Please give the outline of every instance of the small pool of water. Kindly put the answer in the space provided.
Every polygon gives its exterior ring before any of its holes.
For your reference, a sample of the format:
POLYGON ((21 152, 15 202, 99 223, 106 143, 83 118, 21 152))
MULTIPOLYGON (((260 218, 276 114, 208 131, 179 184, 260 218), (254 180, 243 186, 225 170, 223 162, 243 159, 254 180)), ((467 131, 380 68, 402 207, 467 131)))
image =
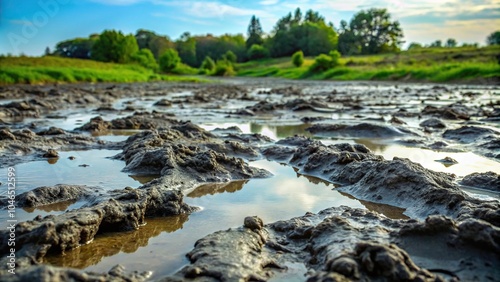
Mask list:
POLYGON ((383 156, 386 160, 391 160, 395 157, 403 158, 407 158, 414 162, 418 163, 428 169, 436 171, 451 173, 459 177, 462 177, 475 172, 485 172, 492 171, 500 174, 500 163, 471 152, 443 152, 406 146, 396 143, 392 140, 384 139, 369 139, 365 138, 361 139, 351 138, 338 139, 328 138, 314 138, 306 129, 311 126, 308 124, 284 125, 265 125, 257 123, 246 123, 242 124, 234 123, 223 123, 221 124, 205 124, 201 126, 207 130, 212 130, 218 128, 225 128, 233 126, 239 127, 243 133, 259 133, 269 137, 274 140, 278 140, 295 135, 302 135, 317 139, 326 144, 348 143, 365 145, 375 154, 383 156), (451 157, 459 163, 452 165, 446 165, 437 161, 446 157, 451 157))
POLYGON ((273 222, 303 215, 307 212, 318 212, 328 207, 344 205, 357 208, 375 210, 394 218, 405 218, 404 209, 360 201, 336 191, 334 185, 313 177, 307 177, 296 173, 292 167, 281 165, 277 163, 261 160, 251 165, 269 170, 275 175, 271 178, 246 180, 219 184, 207 184, 186 192, 185 201, 191 205, 201 207, 201 211, 189 215, 152 219, 147 219, 147 224, 138 230, 126 233, 108 234, 98 237, 91 243, 69 252, 62 256, 49 257, 46 261, 52 264, 82 268, 93 271, 106 271, 118 263, 125 265, 128 269, 145 270, 154 270, 156 278, 172 273, 187 263, 185 254, 191 250, 198 239, 216 231, 241 226, 246 216, 256 215, 262 218, 265 223, 273 222))
MULTIPOLYGON (((109 158, 121 152, 120 150, 89 150, 87 151, 75 151, 59 152, 59 158, 25 163, 14 166, 16 173, 16 194, 18 195, 42 186, 53 186, 58 184, 85 185, 99 188, 105 190, 122 189, 128 186, 136 188, 142 184, 150 181, 158 176, 132 176, 121 171, 126 164, 122 161, 109 158), (75 157, 70 161, 69 157, 75 157)), ((21 221, 32 219, 38 215, 46 216, 44 215, 61 213, 68 209, 72 209, 80 207, 83 203, 75 202, 67 202, 43 207, 40 209, 16 209, 16 220, 21 221)), ((0 168, 0 182, 7 183, 6 179, 7 175, 7 168, 0 168)), ((4 227, 8 213, 0 213, 0 228, 4 227)), ((0 197, 4 196, 0 192, 0 197)))

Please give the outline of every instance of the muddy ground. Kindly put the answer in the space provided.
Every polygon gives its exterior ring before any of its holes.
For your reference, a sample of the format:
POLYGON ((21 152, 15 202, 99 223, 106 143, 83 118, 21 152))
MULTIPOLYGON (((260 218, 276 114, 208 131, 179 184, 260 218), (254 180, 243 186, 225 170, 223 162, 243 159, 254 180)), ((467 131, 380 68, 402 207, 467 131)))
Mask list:
MULTIPOLYGON (((34 183, 16 191, 16 209, 49 210, 47 216, 19 218, 14 230, 0 230, 0 280, 5 281, 150 281, 331 281, 500 281, 500 174, 500 87, 494 86, 368 83, 305 82, 261 79, 257 80, 227 80, 206 84, 169 84, 165 83, 48 85, 42 86, 19 85, 0 88, 0 169, 42 160, 56 163, 64 151, 119 150, 113 159, 125 162, 123 171, 133 175, 154 175, 153 179, 136 188, 111 189, 86 183, 45 186, 34 183), (274 177, 270 171, 254 166, 252 162, 264 159, 290 166, 299 173, 335 185, 333 189, 369 205, 387 205, 404 211, 405 219, 394 219, 374 210, 337 206, 274 222, 263 222, 259 215, 249 214, 239 222, 243 225, 209 234, 201 234, 193 249, 185 254, 190 262, 180 269, 171 269, 169 275, 155 276, 152 269, 127 269, 117 266, 104 273, 49 265, 46 256, 60 256, 91 243, 94 239, 109 233, 124 233, 143 228, 149 218, 185 216, 184 220, 202 208, 185 203, 185 195, 203 195, 238 191, 247 180, 274 177), (420 163, 401 156, 387 159, 373 151, 372 146, 397 145, 412 150, 453 154, 463 153, 485 161, 489 165, 481 171, 470 170, 460 175, 432 170, 420 163), (256 128, 266 125, 289 126, 287 132, 271 136, 240 129, 249 122, 256 128), (15 233, 15 265, 9 265, 11 250, 9 243, 15 233), (117 140, 102 137, 114 134, 130 136, 117 140), (62 203, 63 209, 47 208, 62 203), (14 268, 16 275, 7 271, 14 268)), ((436 161, 447 167, 459 163, 450 156, 436 161)), ((8 196, 2 193, 2 213, 8 215, 8 196)), ((2 175, 0 188, 7 190, 7 179, 2 175)))

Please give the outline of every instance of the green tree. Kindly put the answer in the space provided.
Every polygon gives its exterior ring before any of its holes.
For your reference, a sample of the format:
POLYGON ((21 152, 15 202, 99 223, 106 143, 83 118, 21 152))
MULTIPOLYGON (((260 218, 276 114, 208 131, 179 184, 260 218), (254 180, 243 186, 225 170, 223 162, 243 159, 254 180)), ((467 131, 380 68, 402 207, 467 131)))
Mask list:
POLYGON ((303 65, 304 61, 304 55, 302 51, 298 51, 292 55, 292 63, 297 67, 299 67, 303 65))
POLYGON ((344 54, 356 54, 353 52, 358 52, 362 54, 376 54, 384 52, 391 52, 398 51, 402 42, 403 34, 402 30, 398 21, 392 21, 390 15, 386 9, 379 9, 373 8, 366 11, 363 10, 354 15, 350 22, 349 27, 341 25, 341 34, 339 37, 339 45, 342 46, 340 50, 344 54), (341 35, 346 32, 345 36, 341 35))
POLYGON ((233 64, 237 62, 237 56, 230 50, 229 50, 223 55, 223 59, 225 59, 231 63, 233 64))
POLYGON ((257 60, 267 58, 269 57, 269 51, 264 47, 260 45, 255 44, 251 46, 251 47, 248 51, 248 58, 251 60, 257 60))
POLYGON ((302 20, 302 10, 301 12, 300 8, 297 8, 294 13, 294 16, 291 22, 292 25, 297 25, 301 24, 302 20))
POLYGON ((442 47, 442 42, 441 40, 437 40, 433 42, 429 45, 429 47, 434 48, 438 48, 442 47))
POLYGON ((92 58, 98 61, 108 62, 125 63, 130 62, 132 55, 136 53, 139 50, 137 42, 133 35, 129 35, 125 36, 121 32, 113 30, 105 30, 99 37, 93 45, 91 51, 91 58, 92 58))
POLYGON ((176 68, 179 62, 180 63, 181 62, 181 58, 179 56, 178 52, 174 49, 168 49, 160 56, 159 60, 159 64, 160 68, 163 72, 169 72, 176 68))
POLYGON ((212 58, 208 56, 206 56, 202 63, 201 67, 199 68, 205 73, 210 73, 214 72, 216 65, 212 58))
POLYGON ((200 36, 194 37, 196 44, 196 48, 197 66, 201 65, 206 56, 213 58, 221 58, 225 56, 229 50, 236 56, 236 61, 241 61, 245 60, 247 53, 244 36, 241 34, 233 35, 225 34, 221 36, 217 37, 210 34, 205 35, 207 36, 200 36))
POLYGON ((87 38, 77 38, 64 41, 57 43, 54 51, 54 55, 62 57, 74 58, 85 59, 91 59, 91 51, 94 44, 99 37, 99 35, 95 34, 87 38))
POLYGON ((291 13, 278 20, 273 32, 273 36, 264 44, 270 49, 272 57, 279 57, 290 56, 301 49, 305 56, 314 56, 323 53, 327 53, 331 50, 337 48, 338 36, 333 28, 325 23, 323 17, 318 13, 311 10, 307 11, 305 18, 302 21, 302 14, 300 9, 296 9, 293 18, 291 13))
POLYGON ((409 50, 414 50, 423 48, 422 44, 415 42, 413 42, 409 44, 408 49, 409 50))
POLYGON ((465 47, 471 47, 478 48, 479 44, 477 43, 464 43, 460 46, 465 47))
POLYGON ((447 40, 445 46, 445 47, 452 48, 457 47, 457 41, 455 39, 451 38, 450 38, 448 39, 447 40))
POLYGON ((319 14, 319 13, 314 11, 310 9, 306 12, 304 20, 305 22, 318 23, 324 23, 325 21, 324 17, 319 14))
POLYGON ((49 47, 47 46, 44 52, 44 56, 50 56, 51 55, 51 51, 49 47))
POLYGON ((145 48, 150 50, 153 54, 157 60, 167 49, 175 47, 175 44, 166 36, 161 36, 149 30, 139 29, 135 35, 138 45, 141 50, 145 48))
POLYGON ((488 36, 486 41, 488 45, 500 45, 500 31, 496 31, 494 32, 493 32, 488 36))
POLYGON ((156 71, 159 67, 153 54, 149 49, 145 48, 144 48, 132 55, 131 59, 132 61, 137 63, 142 66, 156 71))
POLYGON ((261 25, 259 19, 255 17, 255 15, 251 18, 247 33, 248 37, 245 44, 246 44, 246 48, 249 49, 253 44, 262 45, 264 42, 263 37, 264 33, 261 25))
POLYGON ((199 66, 196 50, 197 48, 197 43, 195 38, 193 38, 189 32, 185 32, 176 43, 176 48, 180 57, 182 61, 190 66, 195 67, 199 66))

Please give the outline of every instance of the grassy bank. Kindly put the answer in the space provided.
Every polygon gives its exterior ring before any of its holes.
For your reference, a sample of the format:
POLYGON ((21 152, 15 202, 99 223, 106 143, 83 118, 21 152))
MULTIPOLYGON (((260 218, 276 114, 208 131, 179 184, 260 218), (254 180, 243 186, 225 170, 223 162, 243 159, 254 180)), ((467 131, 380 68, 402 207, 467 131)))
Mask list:
MULTIPOLYGON (((258 77, 276 77, 292 79, 366 80, 385 80, 435 82, 462 82, 486 80, 496 82, 500 81, 500 66, 496 57, 500 54, 500 45, 480 48, 469 47, 459 48, 439 48, 431 49, 427 48, 393 54, 344 57, 340 59, 340 66, 318 73, 309 72, 309 68, 314 62, 314 58, 306 58, 304 64, 300 67, 295 67, 289 58, 269 59, 257 61, 252 61, 236 65, 237 76, 258 77)), ((137 65, 128 65, 105 63, 87 60, 62 58, 61 57, 0 57, 0 84, 30 83, 28 84, 62 82, 66 83, 81 82, 133 82, 166 81, 200 82, 209 81, 202 78, 193 76, 171 75, 159 74, 137 65)), ((180 64, 174 72, 182 74, 196 74, 199 70, 180 64)))
POLYGON ((67 83, 82 82, 133 82, 166 81, 200 82, 205 80, 196 77, 188 76, 166 75, 158 74, 150 70, 137 65, 125 65, 99 62, 88 60, 61 58, 60 57, 48 57, 0 57, 0 84, 30 83, 28 84, 63 82, 67 83))
POLYGON ((453 82, 457 81, 464 82, 481 79, 500 79, 500 66, 496 57, 500 52, 500 45, 481 48, 466 47, 462 48, 449 48, 421 49, 393 54, 344 57, 340 60, 341 65, 320 73, 309 73, 309 66, 313 64, 315 58, 307 58, 301 67, 294 67, 290 58, 270 59, 244 63, 237 66, 239 76, 260 77, 277 77, 295 79, 321 79, 344 80, 399 80, 441 82, 453 82))

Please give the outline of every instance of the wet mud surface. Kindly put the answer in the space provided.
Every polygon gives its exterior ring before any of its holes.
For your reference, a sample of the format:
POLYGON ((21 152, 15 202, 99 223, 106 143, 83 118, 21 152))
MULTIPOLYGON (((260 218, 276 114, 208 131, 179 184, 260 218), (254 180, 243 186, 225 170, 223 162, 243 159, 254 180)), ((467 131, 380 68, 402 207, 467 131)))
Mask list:
POLYGON ((0 180, 2 207, 0 238, 1 281, 192 281, 500 281, 500 125, 500 89, 496 86, 371 83, 361 82, 351 83, 232 79, 206 84, 91 84, 34 86, 22 85, 0 88, 0 180), (8 168, 16 170, 16 229, 9 230, 7 182, 8 168), (15 232, 16 276, 9 273, 9 240, 15 232))

